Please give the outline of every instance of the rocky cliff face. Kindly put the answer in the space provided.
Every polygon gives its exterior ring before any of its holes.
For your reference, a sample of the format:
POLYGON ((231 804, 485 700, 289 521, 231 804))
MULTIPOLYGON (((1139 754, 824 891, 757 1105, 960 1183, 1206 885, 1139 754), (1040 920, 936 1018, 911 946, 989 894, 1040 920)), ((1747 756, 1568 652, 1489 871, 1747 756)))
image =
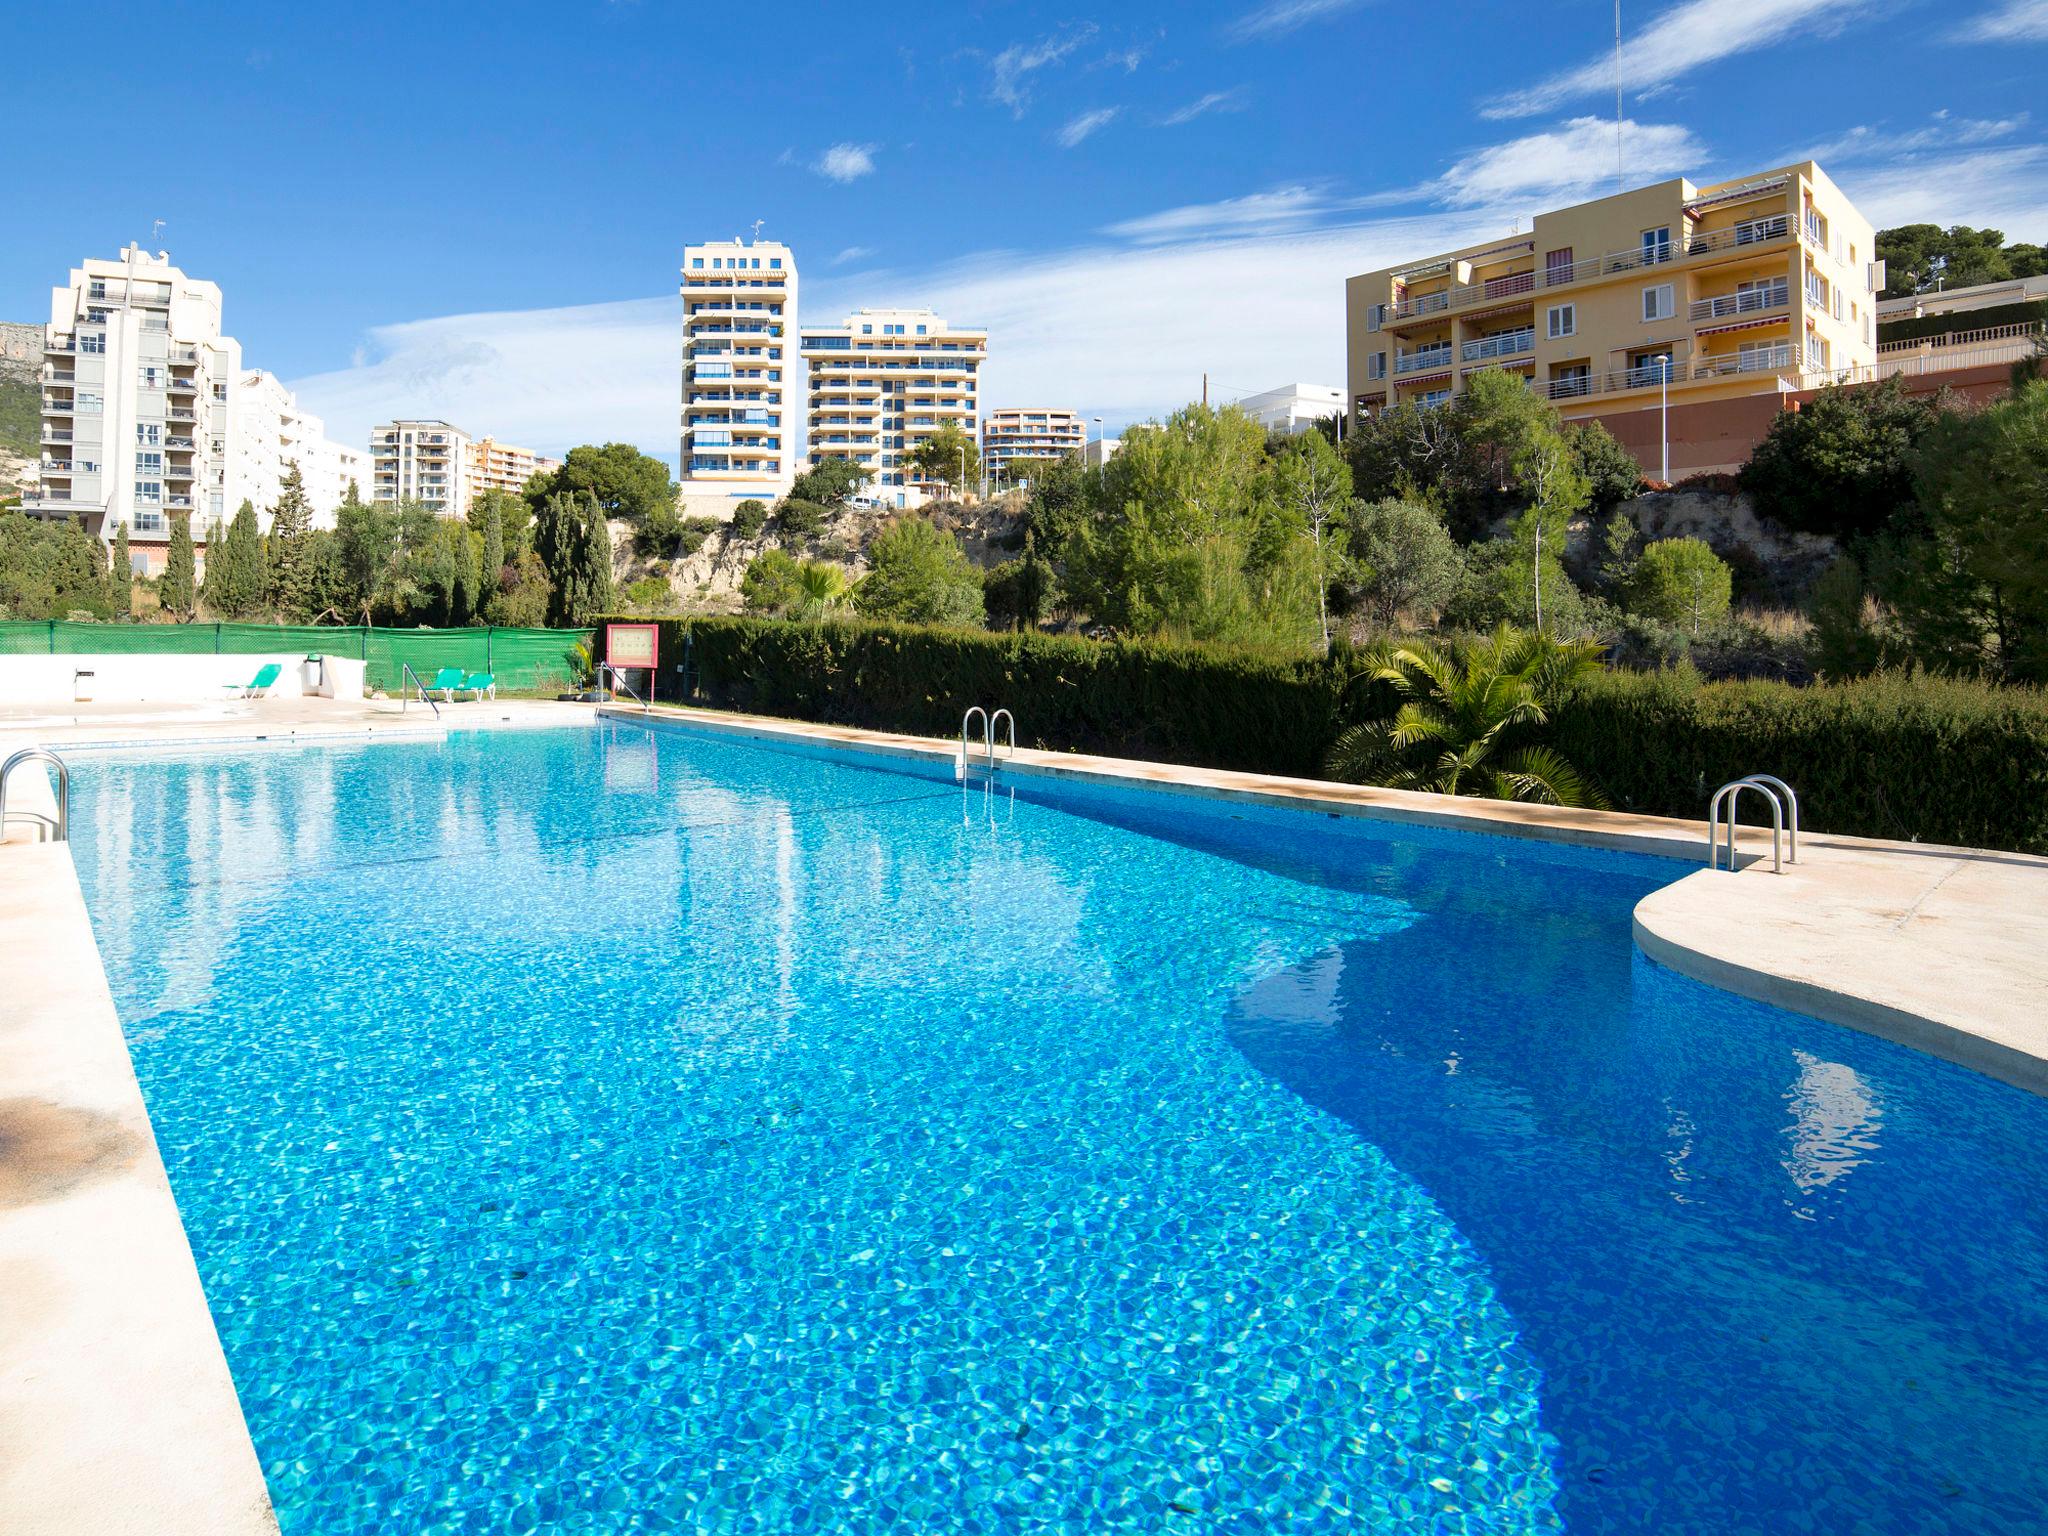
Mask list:
POLYGON ((1841 551, 1838 542, 1827 536, 1786 531, 1759 516, 1748 495, 1676 489, 1639 496, 1622 508, 1634 517, 1645 541, 1687 537, 1701 539, 1734 568, 1740 592, 1755 599, 1791 605, 1801 600, 1841 551))
POLYGON ((36 325, 0 322, 0 500, 31 488, 35 478, 34 467, 39 457, 38 430, 41 395, 39 375, 43 354, 43 328, 36 325))

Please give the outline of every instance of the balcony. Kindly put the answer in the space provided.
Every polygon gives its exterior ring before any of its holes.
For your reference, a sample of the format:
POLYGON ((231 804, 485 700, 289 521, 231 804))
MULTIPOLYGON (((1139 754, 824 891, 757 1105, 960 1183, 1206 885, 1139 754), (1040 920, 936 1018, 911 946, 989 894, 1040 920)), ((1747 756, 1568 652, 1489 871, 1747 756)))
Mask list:
POLYGON ((74 432, 70 429, 45 426, 42 430, 41 440, 45 442, 69 443, 74 440, 74 432))
POLYGON ((1394 364, 1394 374, 1399 376, 1436 370, 1448 370, 1453 364, 1453 351, 1448 342, 1406 353, 1397 353, 1394 364))
POLYGON ((1759 372, 1779 372, 1796 366, 1796 350, 1788 343, 1774 345, 1749 348, 1734 354, 1723 354, 1696 359, 1689 368, 1690 377, 1696 380, 1717 378, 1759 372))
POLYGON ((45 348, 46 353, 60 353, 68 354, 76 352, 76 342, 74 336, 66 335, 58 337, 46 339, 45 348))
POLYGON ((1392 318, 1398 320, 1409 319, 1447 310, 1451 302, 1450 289, 1405 298, 1393 305, 1392 318))
POLYGON ((1535 335, 1534 327, 1519 330, 1464 343, 1461 352, 1461 360, 1467 363, 1533 354, 1535 335))
POLYGON ((67 459, 46 459, 41 461, 39 468, 42 474, 59 474, 68 475, 73 472, 72 460, 67 459))
POLYGON ((1689 236, 1687 243, 1687 255, 1712 254, 1741 249, 1784 238, 1789 234, 1791 226, 1788 215, 1775 215, 1769 217, 1745 221, 1727 229, 1689 236))
POLYGON ((196 448, 195 438, 171 436, 165 439, 165 447, 174 450, 192 451, 196 448))
POLYGON ((196 422, 196 413, 189 408, 170 407, 166 413, 167 419, 176 421, 191 422, 196 422))
POLYGON ((172 394, 197 394, 199 385, 195 379, 172 377, 169 381, 167 387, 172 394))
POLYGON ((1770 285, 1693 301, 1689 307, 1689 318, 1694 321, 1712 320, 1764 312, 1787 306, 1789 299, 1789 283, 1782 282, 1770 285))

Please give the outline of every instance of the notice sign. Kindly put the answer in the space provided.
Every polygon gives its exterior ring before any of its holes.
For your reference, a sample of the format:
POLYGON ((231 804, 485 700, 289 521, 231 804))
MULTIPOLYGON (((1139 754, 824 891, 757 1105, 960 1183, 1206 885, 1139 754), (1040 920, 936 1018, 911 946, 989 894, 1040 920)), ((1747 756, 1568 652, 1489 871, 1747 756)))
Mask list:
POLYGON ((612 667, 621 668, 654 670, 658 663, 658 626, 653 624, 627 624, 613 623, 606 626, 606 659, 612 667))

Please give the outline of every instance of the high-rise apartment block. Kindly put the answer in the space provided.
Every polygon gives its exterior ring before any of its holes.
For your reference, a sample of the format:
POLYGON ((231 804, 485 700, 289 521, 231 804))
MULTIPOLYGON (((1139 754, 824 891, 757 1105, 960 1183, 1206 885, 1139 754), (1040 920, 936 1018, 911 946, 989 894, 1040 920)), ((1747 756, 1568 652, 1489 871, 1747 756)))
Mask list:
POLYGON ((370 499, 379 502, 418 501, 439 516, 466 517, 472 488, 471 462, 472 439, 463 431, 442 420, 401 420, 377 426, 371 432, 372 486, 370 499))
POLYGON ((813 466, 833 457, 847 460, 869 473, 871 492, 889 506, 915 507, 943 488, 939 481, 920 479, 908 458, 918 444, 950 422, 972 439, 976 435, 978 374, 987 354, 987 331, 950 327, 927 309, 862 309, 836 329, 805 329, 801 353, 809 367, 808 460, 813 466))
POLYGON ((1813 161, 1700 188, 1682 177, 1537 216, 1530 230, 1351 278, 1347 284, 1347 393, 1353 418, 1405 401, 1428 405, 1447 399, 1478 369, 1501 368, 1522 375, 1569 419, 1599 419, 1611 426, 1653 474, 1673 435, 1693 457, 1674 459, 1672 472, 1722 467, 1745 456, 1759 396, 1777 397, 1867 368, 1875 359, 1877 295, 1884 282, 1871 225, 1813 161), (1660 444, 1667 391, 1673 429, 1660 444))
POLYGON ((780 243, 756 239, 687 246, 682 267, 681 490, 686 509, 696 515, 728 516, 743 499, 773 500, 787 494, 796 474, 798 374, 795 346, 799 278, 791 251, 780 243))
POLYGON ((315 528, 333 528, 337 510, 353 486, 361 499, 370 498, 370 459, 364 452, 326 438, 321 419, 300 407, 295 396, 271 372, 249 369, 240 375, 230 408, 230 516, 243 499, 251 501, 266 532, 289 467, 297 465, 315 528))
POLYGON ((486 435, 471 443, 471 496, 489 489, 519 494, 536 474, 551 474, 561 467, 561 460, 498 441, 486 435))
POLYGON ((53 289, 42 371, 41 457, 37 490, 24 500, 25 511, 49 517, 82 518, 89 530, 109 540, 125 525, 139 561, 167 545, 171 515, 193 513, 195 530, 233 511, 230 444, 233 391, 242 373, 239 343, 221 333, 222 297, 217 285, 188 278, 162 251, 153 255, 132 244, 115 260, 90 259, 71 271, 67 285, 53 289))
POLYGON ((1010 465, 1019 460, 1059 459, 1079 452, 1086 443, 1086 426, 1079 414, 1071 410, 1045 407, 1013 407, 989 411, 982 429, 982 454, 991 484, 1007 474, 1010 465))

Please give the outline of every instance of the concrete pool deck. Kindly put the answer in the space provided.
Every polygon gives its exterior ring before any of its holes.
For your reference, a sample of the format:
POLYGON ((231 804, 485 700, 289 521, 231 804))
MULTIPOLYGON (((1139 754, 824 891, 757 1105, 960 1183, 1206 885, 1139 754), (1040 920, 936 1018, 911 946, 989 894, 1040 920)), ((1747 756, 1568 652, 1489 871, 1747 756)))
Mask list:
MULTIPOLYGON (((140 1094, 68 849, 38 837, 55 805, 43 774, 24 772, 10 785, 8 824, 0 834, 0 948, 10 985, 0 989, 0 1361, 0 1529, 50 1536, 239 1536, 276 1530, 275 1518, 140 1094)), ((1645 899, 1634 914, 1637 942, 1654 960, 1713 984, 1901 1041, 2038 1093, 2048 1093, 2048 859, 1808 834, 1782 876, 1754 858, 1769 836, 1748 831, 1741 873, 1691 871, 1645 899)), ((705 711, 510 701, 400 710, 396 701, 276 700, 245 705, 101 706, 0 718, 0 757, 24 745, 318 744, 479 728, 590 724, 598 713, 793 743, 833 744, 946 765, 957 745, 932 739, 705 711)), ((1003 771, 1652 854, 1704 864, 1702 823, 1502 803, 1025 749, 1003 771)))

